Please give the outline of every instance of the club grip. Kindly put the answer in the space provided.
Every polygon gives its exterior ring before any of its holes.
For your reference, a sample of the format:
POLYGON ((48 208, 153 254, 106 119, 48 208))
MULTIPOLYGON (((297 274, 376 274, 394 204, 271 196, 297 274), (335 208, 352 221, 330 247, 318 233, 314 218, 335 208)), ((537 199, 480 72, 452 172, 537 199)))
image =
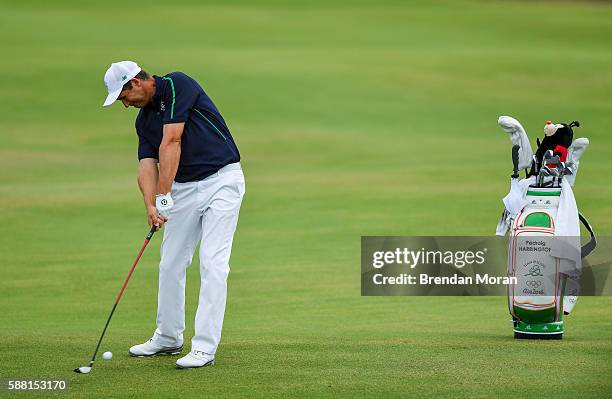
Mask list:
POLYGON ((512 154, 513 170, 513 174, 510 176, 513 178, 518 178, 519 176, 518 172, 519 168, 518 169, 519 157, 519 152, 520 146, 515 144, 512 148, 512 154))
POLYGON ((146 238, 146 240, 150 240, 155 232, 156 232, 158 227, 154 225, 153 225, 146 238))

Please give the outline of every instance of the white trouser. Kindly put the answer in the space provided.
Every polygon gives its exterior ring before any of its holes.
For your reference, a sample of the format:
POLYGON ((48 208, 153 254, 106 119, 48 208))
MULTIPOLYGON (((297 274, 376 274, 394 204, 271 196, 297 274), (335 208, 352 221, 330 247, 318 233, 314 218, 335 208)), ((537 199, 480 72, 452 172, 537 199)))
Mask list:
POLYGON ((192 349, 214 355, 220 341, 226 301, 230 254, 242 199, 245 191, 245 180, 239 163, 228 165, 213 175, 201 181, 182 183, 173 182, 172 195, 174 205, 164 228, 159 275, 157 326, 153 339, 157 344, 165 346, 179 346, 183 344, 183 334, 185 327, 185 297, 186 269, 191 263, 196 246, 200 240, 200 286, 199 301, 195 321, 195 334, 192 340, 192 349))

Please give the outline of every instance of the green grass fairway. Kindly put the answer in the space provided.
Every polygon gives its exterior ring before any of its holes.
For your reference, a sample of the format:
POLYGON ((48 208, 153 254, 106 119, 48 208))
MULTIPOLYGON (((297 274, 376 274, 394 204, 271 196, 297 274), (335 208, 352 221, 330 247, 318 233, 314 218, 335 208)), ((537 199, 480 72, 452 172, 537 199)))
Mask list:
MULTIPOLYGON (((69 397, 85 398, 306 397, 599 398, 612 396, 612 297, 581 298, 567 325, 563 342, 515 342, 504 297, 360 297, 360 236, 365 235, 492 235, 510 183, 510 141, 496 124, 500 114, 516 116, 525 125, 534 146, 546 120, 582 122, 575 136, 589 138, 592 144, 582 159, 575 189, 577 201, 600 235, 612 235, 612 134, 612 2, 589 1, 301 2, 129 2, 3 1, 0 14, 0 94, 0 197, 3 210, 0 279, 0 379, 69 379, 69 397), (198 79, 220 108, 242 152, 247 188, 231 261, 230 288, 223 336, 215 368, 175 371, 174 358, 134 359, 127 356, 127 348, 150 337, 155 327, 160 236, 155 237, 142 259, 115 314, 101 350, 115 353, 112 362, 99 360, 91 375, 77 375, 71 370, 88 362, 111 306, 148 229, 136 177, 137 167, 135 109, 100 108, 106 95, 102 77, 111 61, 134 59, 149 72, 161 74, 180 69, 198 79)), ((199 286, 197 262, 188 271, 186 344, 190 342, 199 286)))

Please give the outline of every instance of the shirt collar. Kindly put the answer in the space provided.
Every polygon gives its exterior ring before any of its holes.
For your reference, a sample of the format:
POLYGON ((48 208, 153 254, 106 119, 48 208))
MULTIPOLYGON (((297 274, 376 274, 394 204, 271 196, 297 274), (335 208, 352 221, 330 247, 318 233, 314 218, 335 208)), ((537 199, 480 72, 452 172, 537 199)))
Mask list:
POLYGON ((153 74, 153 78, 155 79, 156 89, 155 87, 155 92, 151 100, 150 105, 156 108, 160 107, 162 91, 164 82, 162 78, 158 76, 154 75, 153 74))

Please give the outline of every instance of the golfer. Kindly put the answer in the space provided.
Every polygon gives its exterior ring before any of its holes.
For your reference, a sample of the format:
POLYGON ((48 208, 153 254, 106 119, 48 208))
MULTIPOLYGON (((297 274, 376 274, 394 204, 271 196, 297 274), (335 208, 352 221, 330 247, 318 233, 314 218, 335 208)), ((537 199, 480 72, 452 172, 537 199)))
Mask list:
POLYGON ((129 355, 140 357, 180 353, 183 348, 183 333, 185 329, 185 293, 186 271, 191 262, 196 247, 200 241, 200 291, 195 323, 195 332, 189 353, 175 362, 178 368, 189 368, 213 365, 220 340, 226 303, 229 262, 233 238, 245 189, 245 182, 240 163, 240 154, 225 121, 210 98, 195 80, 181 72, 173 72, 163 76, 151 76, 131 60, 111 64, 103 78, 109 93, 103 105, 107 107, 119 99, 126 108, 132 106, 140 109, 135 124, 138 140, 138 154, 139 164, 138 183, 144 199, 149 225, 165 226, 160 253, 157 328, 149 341, 129 348, 129 355))

